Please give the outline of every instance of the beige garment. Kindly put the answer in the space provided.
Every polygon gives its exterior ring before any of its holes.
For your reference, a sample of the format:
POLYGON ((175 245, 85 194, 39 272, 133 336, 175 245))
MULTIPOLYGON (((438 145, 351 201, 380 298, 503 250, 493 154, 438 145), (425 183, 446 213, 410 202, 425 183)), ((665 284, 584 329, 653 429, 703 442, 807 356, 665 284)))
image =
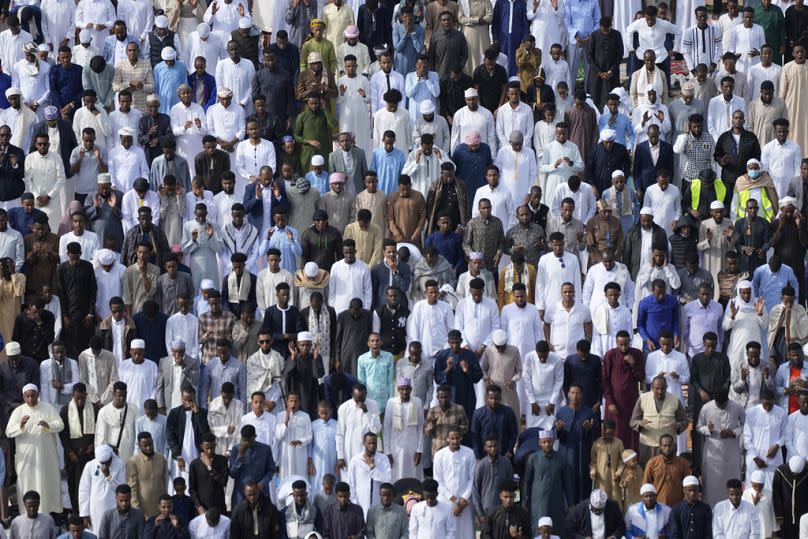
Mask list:
POLYGON ((382 260, 382 245, 383 235, 381 230, 375 223, 369 223, 368 228, 363 230, 359 225, 359 222, 354 222, 346 225, 343 235, 343 240, 352 239, 356 242, 356 257, 366 263, 371 269, 382 260))
POLYGON ((594 441, 591 451, 591 459, 589 468, 590 474, 595 471, 596 475, 593 484, 593 488, 599 488, 605 491, 610 499, 621 500, 622 490, 619 479, 625 467, 621 457, 624 447, 622 441, 614 436, 610 443, 605 443, 603 436, 594 441))
POLYGON ((785 102, 781 97, 774 96, 772 102, 768 105, 763 103, 759 97, 751 102, 748 106, 746 122, 746 127, 754 133, 757 137, 761 148, 774 138, 774 134, 773 121, 780 118, 787 118, 788 114, 785 102))
POLYGON ((133 507, 140 509, 147 518, 157 515, 159 511, 159 496, 167 493, 167 484, 168 472, 166 459, 160 454, 155 453, 152 458, 148 458, 141 453, 137 453, 126 462, 126 470, 127 482, 132 490, 131 502, 133 507))
POLYGON ((788 63, 783 67, 780 86, 780 95, 784 100, 789 113, 788 118, 790 122, 790 131, 789 138, 798 144, 803 149, 808 148, 808 125, 803 114, 808 112, 808 63, 798 64, 793 61, 788 63))
POLYGON ((509 344, 501 354, 494 345, 486 347, 481 358, 481 366, 483 377, 487 383, 499 386, 502 391, 502 404, 512 408, 518 418, 521 414, 519 397, 515 386, 511 389, 507 387, 509 382, 518 382, 522 376, 522 363, 518 348, 509 344))
POLYGON ((476 68, 481 64, 484 51, 490 46, 491 42, 489 31, 493 18, 493 12, 492 3, 488 0, 460 0, 458 16, 462 31, 468 43, 469 57, 464 70, 470 77, 476 68), (483 16, 484 24, 479 23, 479 18, 483 16))
MULTIPOLYGON (((16 316, 20 313, 21 305, 21 301, 24 294, 26 279, 22 273, 13 273, 10 280, 0 279, 0 333, 4 338, 6 343, 12 340, 12 335, 16 316)), ((16 268, 17 272, 21 268, 16 268)))
POLYGON ((730 241, 726 235, 726 231, 734 226, 730 219, 724 218, 720 223, 716 223, 714 219, 710 218, 701 223, 699 231, 699 240, 697 247, 700 252, 702 261, 701 266, 711 273, 715 282, 718 282, 718 273, 725 269, 726 254, 730 247, 730 241), (712 235, 712 239, 708 239, 707 233, 709 230, 712 235))
POLYGON ((389 236, 386 215, 386 202, 387 198, 385 192, 377 190, 375 193, 371 193, 366 190, 362 190, 356 197, 354 208, 355 208, 354 215, 361 209, 368 209, 371 213, 371 223, 376 224, 383 231, 383 239, 389 236))
POLYGON ((448 0, 443 4, 437 0, 426 4, 424 20, 425 26, 425 47, 428 49, 430 41, 433 31, 440 29, 439 17, 441 13, 448 10, 453 14, 455 21, 458 21, 459 7, 457 3, 453 0, 448 0))

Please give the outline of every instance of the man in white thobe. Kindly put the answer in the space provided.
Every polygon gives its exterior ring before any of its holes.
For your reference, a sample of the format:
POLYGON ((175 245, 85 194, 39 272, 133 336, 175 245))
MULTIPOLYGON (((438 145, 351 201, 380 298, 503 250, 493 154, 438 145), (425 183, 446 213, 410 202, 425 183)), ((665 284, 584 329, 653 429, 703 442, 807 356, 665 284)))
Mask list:
POLYGON ((808 394, 800 393, 798 399, 799 405, 799 409, 788 416, 785 442, 788 456, 798 455, 808 461, 808 394))
POLYGON ((760 63, 760 53, 762 46, 767 42, 763 28, 759 25, 754 23, 755 16, 753 10, 744 9, 742 17, 742 23, 734 27, 732 31, 728 32, 724 37, 723 52, 733 52, 738 58, 736 61, 738 70, 744 73, 749 73, 751 66, 756 65, 760 63))
POLYGON ((119 143, 109 154, 109 170, 114 188, 125 193, 134 187, 135 178, 149 178, 149 170, 143 150, 134 144, 136 131, 128 128, 123 128, 118 131, 119 143))
POLYGON ((438 499, 439 484, 433 479, 426 479, 423 483, 423 501, 419 502, 412 508, 409 519, 409 538, 416 539, 450 538, 455 537, 455 519, 452 514, 452 505, 438 499))
MULTIPOLYGON (((668 391, 679 399, 683 406, 688 406, 683 395, 682 385, 689 384, 690 374, 687 356, 673 348, 673 339, 669 332, 664 332, 659 335, 659 349, 652 352, 646 357, 645 371, 646 383, 650 385, 655 377, 664 376, 667 383, 668 391)), ((687 432, 681 432, 677 437, 678 454, 682 453, 687 446, 687 432)))
POLYGON ((227 55, 225 46, 220 38, 219 34, 212 33, 210 25, 203 22, 198 25, 196 30, 189 35, 186 54, 183 60, 188 68, 189 74, 195 70, 194 65, 195 59, 202 56, 206 61, 206 65, 213 66, 220 60, 224 59, 227 55))
POLYGON ((581 272, 578 257, 564 250, 565 243, 563 234, 559 232, 553 232, 549 238, 550 252, 541 257, 537 266, 536 277, 535 302, 541 317, 543 318, 544 312, 548 305, 552 305, 561 300, 561 286, 566 282, 572 283, 576 290, 581 290, 581 272))
POLYGON ((402 170, 402 174, 408 175, 412 182, 412 189, 416 190, 426 197, 433 182, 439 179, 441 175, 441 165, 445 162, 451 162, 447 155, 440 149, 434 145, 434 139, 431 134, 425 133, 420 139, 419 145, 410 153, 402 170))
POLYGON ((90 519, 90 528, 94 530, 99 529, 104 513, 115 508, 115 491, 118 486, 126 483, 125 465, 118 457, 114 455, 111 447, 105 443, 95 448, 95 458, 86 464, 81 475, 78 491, 79 516, 90 519))
POLYGON ((525 415, 527 428, 538 427, 545 430, 550 429, 554 425, 556 408, 562 404, 562 387, 564 376, 564 362, 560 356, 550 351, 547 341, 539 341, 533 350, 524 356, 523 373, 522 379, 526 400, 519 400, 526 403, 525 415))
POLYGON ((479 98, 477 90, 473 87, 466 90, 464 94, 466 105, 455 112, 451 129, 451 151, 453 152, 458 145, 465 141, 466 135, 476 132, 480 135, 482 142, 487 143, 493 156, 497 150, 496 128, 493 116, 489 110, 479 104, 479 98))
POLYGON ((516 211, 524 197, 518 199, 514 199, 510 188, 503 186, 500 180, 502 171, 495 168, 489 167, 485 172, 486 184, 477 189, 474 195, 472 206, 472 218, 480 216, 479 201, 484 198, 489 200, 491 204, 491 214, 501 220, 503 225, 503 229, 507 231, 517 223, 516 218, 516 211))
POLYGON ((49 225, 51 230, 58 230, 59 224, 68 204, 63 161, 56 151, 49 152, 50 145, 46 136, 38 135, 35 142, 36 151, 27 155, 25 161, 25 190, 33 194, 36 200, 36 206, 48 216, 49 225))
POLYGON ((718 502, 713 509, 712 524, 712 536, 716 538, 736 538, 761 539, 758 512, 756 508, 752 503, 742 500, 742 485, 739 479, 731 478, 727 484, 727 491, 728 499, 718 502))
MULTIPOLYGON (((485 295, 485 282, 479 278, 473 278, 469 284, 469 294, 457 303, 455 313, 453 329, 461 330, 463 335, 463 346, 474 352, 479 360, 486 348, 491 345, 491 336, 494 330, 500 329, 499 309, 496 301, 485 295)), ((485 406, 485 380, 480 380, 475 385, 477 407, 485 406)))
POLYGON ((448 435, 448 446, 441 449, 434 455, 433 470, 433 476, 439 485, 439 500, 453 504, 453 509, 462 511, 457 515, 453 514, 456 530, 456 537, 461 538, 474 537, 474 528, 473 511, 470 502, 474 478, 474 471, 476 462, 473 450, 461 444, 462 434, 456 429, 450 429, 448 435))
POLYGON ((678 219, 681 214, 681 194, 679 188, 670 183, 670 176, 665 174, 660 174, 657 179, 657 183, 648 187, 644 197, 644 207, 649 209, 655 223, 666 231, 666 237, 672 235, 674 224, 678 219))
POLYGON ((37 55, 37 46, 33 43, 29 43, 24 46, 24 57, 11 65, 9 71, 12 78, 12 86, 19 88, 23 96, 24 104, 35 110, 40 120, 44 118, 43 112, 45 107, 50 101, 50 89, 49 78, 50 64, 44 61, 40 61, 37 55))
POLYGON ((96 254, 97 265, 95 271, 97 285, 96 302, 96 315, 102 319, 110 316, 111 312, 109 305, 110 300, 114 297, 123 297, 123 280, 126 267, 117 261, 115 252, 109 249, 100 249, 96 254))
POLYGON ((381 484, 391 482, 392 472, 390 462, 387 456, 377 451, 377 435, 369 431, 363 437, 364 450, 360 453, 355 455, 349 462, 346 481, 351 488, 351 501, 361 506, 367 519, 368 510, 379 500, 379 491, 381 484))
POLYGON ((44 361, 40 364, 40 382, 43 390, 40 396, 42 402, 50 403, 57 409, 70 402, 74 384, 79 382, 79 373, 77 360, 66 357, 65 345, 59 343, 53 343, 51 353, 51 358, 44 361))
MULTIPOLYGON (((286 283, 292 288, 294 277, 290 271, 280 267, 280 263, 281 255, 279 250, 271 248, 267 252, 267 268, 260 271, 257 276, 256 283, 256 299, 258 308, 262 313, 268 308, 276 304, 277 300, 276 290, 276 286, 282 282, 286 283)), ((290 296, 290 305, 294 305, 294 294, 290 296)))
POLYGON ((364 150, 366 157, 372 152, 371 137, 371 128, 372 120, 368 106, 371 100, 371 87, 367 77, 357 75, 357 60, 349 59, 345 64, 345 74, 339 77, 336 84, 339 91, 336 101, 339 113, 338 120, 340 133, 352 133, 357 148, 364 150))
POLYGON ((255 68, 252 61, 242 58, 239 52, 239 45, 234 41, 230 41, 227 46, 227 51, 230 57, 220 60, 216 65, 215 78, 217 86, 229 88, 233 93, 233 102, 239 105, 246 111, 252 111, 251 94, 251 86, 252 80, 255 75, 255 68))
POLYGON ((597 201, 592 190, 592 185, 586 182, 582 182, 579 176, 572 176, 565 182, 561 183, 556 186, 554 193, 550 193, 549 200, 549 206, 551 211, 550 215, 560 215, 562 203, 565 199, 570 199, 574 202, 573 217, 579 220, 583 223, 587 223, 596 214, 597 208, 597 201))
POLYGON ((372 145, 375 149, 384 145, 382 139, 385 132, 390 131, 396 134, 394 146, 407 155, 411 147, 411 138, 412 126, 410 116, 406 109, 400 105, 403 100, 401 92, 395 88, 390 90, 383 95, 385 106, 374 113, 373 120, 373 134, 372 145))
POLYGON ((753 472, 760 469, 765 475, 766 488, 771 489, 775 468, 783 463, 782 448, 786 441, 787 412, 782 408, 774 404, 774 394, 771 389, 765 388, 760 390, 760 404, 747 408, 743 434, 743 442, 746 453, 746 480, 749 481, 753 472))
POLYGON ((208 406, 208 421, 211 431, 216 437, 216 453, 224 455, 230 459, 230 448, 238 442, 240 434, 239 426, 244 406, 242 402, 234 398, 235 388, 231 382, 225 382, 221 388, 221 394, 210 402, 208 406))
POLYGON ((746 114, 746 103, 742 97, 734 94, 735 82, 731 77, 727 76, 720 81, 720 94, 710 99, 707 108, 707 122, 708 131, 716 142, 719 136, 732 128, 732 116, 736 111, 740 111, 746 114))
POLYGON ((23 104, 23 99, 20 89, 12 86, 5 91, 5 95, 10 105, 7 109, 0 111, 0 121, 11 129, 11 136, 9 143, 23 149, 23 152, 27 152, 31 142, 31 127, 38 121, 37 114, 28 107, 23 104))
POLYGON ((276 172, 276 155, 273 143, 262 138, 257 120, 249 120, 246 124, 246 132, 248 139, 239 143, 236 147, 235 156, 235 171, 240 180, 236 188, 243 198, 244 189, 258 181, 261 168, 268 165, 272 170, 276 172))
MULTIPOLYGON (((40 402, 38 387, 34 384, 27 384, 22 388, 23 402, 11 414, 5 432, 8 439, 14 439, 16 447, 16 455, 14 461, 17 478, 17 487, 20 492, 37 491, 41 496, 40 510, 44 513, 62 513, 60 460, 57 450, 57 434, 63 430, 64 425, 57 409, 47 402, 40 402)), ((25 512, 23 497, 19 496, 19 506, 21 514, 25 512)))
POLYGON ((136 440, 135 423, 140 414, 138 405, 127 402, 127 388, 125 383, 118 381, 113 386, 113 399, 110 403, 101 408, 96 419, 95 446, 98 447, 103 444, 107 444, 111 446, 121 460, 125 462, 133 455, 136 440))
POLYGON ((539 172, 546 176, 546 184, 541 186, 545 193, 553 194, 558 184, 565 182, 572 175, 578 174, 584 170, 584 164, 579 149, 576 144, 568 139, 569 129, 566 123, 561 122, 555 126, 555 139, 546 146, 542 159, 539 165, 539 172))
POLYGON ((148 399, 156 399, 156 390, 158 374, 156 360, 145 360, 145 341, 141 339, 133 339, 130 346, 130 358, 125 360, 120 364, 119 371, 120 380, 127 385, 127 401, 137 406, 141 406, 148 399))
POLYGON ((428 283, 426 290, 426 298, 418 301, 413 308, 407 323, 407 332, 408 342, 417 341, 421 343, 424 354, 432 356, 441 350, 447 347, 447 332, 453 328, 454 316, 451 306, 445 301, 438 299, 439 293, 437 283, 428 283))
POLYGON ((361 453, 363 449, 363 437, 366 432, 381 433, 382 426, 379 415, 379 408, 375 400, 367 399, 367 390, 353 389, 352 398, 339 406, 338 413, 336 440, 337 458, 337 465, 344 470, 353 457, 361 453))
POLYGON ((774 123, 774 139, 762 147, 760 169, 768 172, 777 190, 778 198, 782 198, 786 196, 791 179, 800 176, 799 170, 802 158, 802 150, 798 144, 788 138, 789 132, 789 125, 787 119, 776 119, 774 123))
POLYGON ((6 67, 13 66, 14 63, 23 56, 23 49, 26 44, 33 42, 33 38, 29 32, 22 30, 18 21, 15 26, 11 26, 2 32, 0 32, 0 61, 2 61, 2 66, 6 67))
POLYGON ((520 84, 517 77, 513 77, 509 82, 506 94, 508 101, 496 110, 496 130, 499 147, 504 148, 509 145, 509 138, 514 131, 519 131, 525 138, 525 147, 532 148, 532 144, 534 128, 534 117, 531 107, 520 100, 520 84))
POLYGON ((199 326, 198 319, 194 314, 190 312, 190 298, 182 296, 177 298, 178 312, 171 316, 166 322, 166 329, 165 333, 166 345, 167 350, 171 350, 171 344, 177 340, 182 340, 190 354, 197 355, 199 350, 199 326))
POLYGON ((589 268, 586 274, 581 298, 584 304, 589 306, 592 313, 600 305, 606 302, 607 298, 604 288, 608 283, 613 282, 619 284, 621 292, 618 304, 627 306, 632 310, 634 302, 634 284, 625 264, 615 261, 614 249, 608 248, 602 253, 601 262, 589 268))
POLYGON ((208 211, 204 206, 200 205, 194 209, 195 220, 187 222, 183 225, 182 244, 182 250, 190 259, 189 265, 193 275, 195 288, 199 289, 202 280, 210 279, 215 283, 219 282, 218 255, 223 249, 221 238, 216 226, 207 219, 208 211))
POLYGON ((575 353, 578 341, 586 338, 591 335, 591 314, 587 305, 575 301, 575 288, 569 284, 564 284, 561 291, 562 299, 552 304, 548 304, 544 319, 544 335, 551 347, 552 351, 557 353, 560 357, 565 358, 575 353))
POLYGON ((337 315, 347 310, 352 299, 359 298, 364 308, 369 308, 372 301, 372 287, 370 271, 366 263, 356 258, 356 248, 354 240, 348 239, 343 242, 343 259, 333 264, 331 269, 328 289, 329 293, 328 302, 334 309, 337 315))
POLYGON ((424 439, 423 430, 424 423, 423 404, 420 398, 411 396, 412 390, 411 380, 407 378, 398 378, 397 385, 398 396, 388 399, 386 406, 383 431, 385 435, 385 452, 392 460, 392 474, 391 481, 396 481, 403 478, 412 477, 419 479, 423 478, 422 460, 424 439))
POLYGON ((207 132, 207 119, 204 109, 197 103, 193 102, 193 90, 186 84, 181 84, 177 90, 180 101, 171 107, 170 114, 172 132, 177 142, 177 154, 192 164, 196 155, 203 150, 202 139, 207 132))
POLYGON ((257 441, 271 447, 273 455, 278 455, 277 420, 275 415, 266 412, 265 404, 266 402, 265 396, 261 393, 254 393, 250 398, 251 411, 242 416, 239 425, 239 430, 246 425, 250 425, 255 428, 257 441))
POLYGON ((218 102, 207 109, 207 132, 216 138, 220 148, 232 153, 237 143, 243 139, 245 134, 245 112, 243 107, 237 103, 233 102, 233 93, 228 87, 220 87, 217 91, 218 102))
POLYGON ((207 9, 203 16, 203 22, 212 27, 213 32, 219 34, 221 38, 227 40, 233 31, 237 29, 239 21, 242 17, 242 13, 248 13, 249 9, 246 2, 239 0, 215 0, 209 4, 207 9))
MULTIPOLYGON (((535 181, 537 176, 536 156, 533 150, 524 141, 531 141, 532 135, 526 139, 523 132, 515 129, 508 134, 507 144, 502 145, 497 153, 494 163, 500 170, 502 185, 509 190, 514 201, 522 201, 535 181)), ((503 223, 508 224, 513 216, 509 216, 503 223)))
POLYGON ((114 8, 109 0, 81 0, 78 4, 74 14, 75 20, 74 24, 76 28, 86 29, 90 32, 93 45, 101 49, 104 43, 104 39, 109 36, 110 30, 117 19, 114 8))
POLYGON ((639 144, 648 140, 648 129, 651 125, 655 125, 659 127, 660 136, 662 140, 669 141, 672 128, 670 111, 666 105, 662 103, 655 89, 649 89, 646 93, 647 98, 645 102, 639 103, 632 113, 631 120, 635 135, 635 144, 639 144))
POLYGON ((280 452, 276 462, 280 467, 280 482, 291 476, 308 476, 308 460, 309 450, 313 437, 310 418, 308 414, 300 410, 300 395, 291 392, 287 397, 286 404, 286 409, 279 413, 277 419, 276 435, 280 452))

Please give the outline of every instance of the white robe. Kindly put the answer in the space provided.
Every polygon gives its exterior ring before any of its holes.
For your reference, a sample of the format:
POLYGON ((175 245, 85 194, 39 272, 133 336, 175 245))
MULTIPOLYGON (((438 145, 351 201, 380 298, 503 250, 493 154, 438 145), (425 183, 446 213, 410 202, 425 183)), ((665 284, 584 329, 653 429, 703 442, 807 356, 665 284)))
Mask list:
POLYGON ((193 357, 199 357, 199 341, 198 334, 199 330, 198 319, 194 314, 190 313, 184 314, 178 312, 167 319, 165 337, 167 350, 171 350, 171 343, 176 339, 182 339, 185 343, 189 355, 193 357))
POLYGON ((787 412, 776 404, 770 412, 766 412, 762 405, 759 404, 751 408, 747 408, 743 436, 743 444, 746 451, 746 481, 751 485, 751 476, 754 471, 760 469, 766 476, 765 488, 771 489, 775 468, 784 462, 782 453, 779 449, 771 459, 767 457, 768 449, 777 444, 782 448, 785 444, 785 431, 787 427, 787 412), (768 465, 764 468, 759 468, 754 461, 755 456, 763 459, 768 465))
POLYGON ((81 0, 78 4, 74 13, 75 21, 75 27, 83 29, 87 28, 88 24, 92 24, 93 28, 89 30, 91 37, 91 43, 102 50, 105 37, 109 36, 113 24, 116 19, 115 10, 109 0, 81 0), (105 30, 96 30, 95 25, 105 25, 105 30))
POLYGON ((756 65, 760 63, 760 54, 752 58, 749 54, 750 51, 755 50, 760 51, 766 40, 763 28, 757 24, 753 24, 751 28, 747 28, 742 24, 734 26, 736 27, 724 37, 724 53, 731 52, 740 55, 736 63, 736 68, 744 73, 748 73, 751 66, 756 65))
MULTIPOLYGON (((13 410, 6 428, 6 437, 15 439, 16 447, 15 468, 17 475, 17 487, 19 492, 23 493, 33 490, 39 492, 41 497, 40 508, 41 513, 62 512, 63 507, 60 484, 61 478, 57 434, 65 428, 56 408, 49 403, 40 401, 32 407, 24 403, 13 410), (19 426, 24 415, 30 417, 24 427, 19 426), (39 425, 42 421, 47 422, 48 428, 39 425)), ((26 512, 20 495, 18 501, 22 513, 26 512)))
POLYGON ((234 398, 227 408, 223 403, 221 395, 210 402, 208 406, 208 421, 211 431, 217 437, 216 448, 216 453, 230 457, 230 448, 237 443, 240 438, 240 420, 242 416, 243 404, 239 400, 234 398), (228 433, 230 427, 233 427, 233 433, 228 433))
POLYGON ((47 195, 51 198, 46 206, 41 206, 35 201, 35 205, 48 216, 50 229, 54 231, 58 229, 62 217, 67 208, 68 203, 66 190, 64 166, 61 158, 53 148, 44 157, 36 151, 27 155, 25 161, 25 190, 33 194, 35 199, 43 195, 47 195))
POLYGON ((366 519, 370 507, 377 504, 379 499, 379 489, 382 483, 391 483, 391 466, 387 456, 379 452, 374 453, 374 465, 372 469, 363 461, 364 451, 354 456, 349 462, 346 481, 351 488, 351 501, 361 506, 366 519))
POLYGON ((393 457, 392 470, 392 482, 404 478, 413 478, 422 479, 423 475, 422 463, 414 465, 414 458, 416 454, 423 454, 424 435, 423 437, 424 408, 420 399, 412 396, 409 403, 402 403, 399 396, 387 400, 384 419, 385 453, 393 457))
POLYGON ((579 261, 576 256, 565 251, 560 259, 551 251, 540 258, 537 266, 535 295, 536 307, 543 312, 547 307, 561 300, 561 286, 567 282, 572 283, 575 290, 581 290, 581 274, 579 261))
MULTIPOLYGON (((110 403, 101 408, 96 419, 95 448, 105 443, 115 448, 119 438, 124 408, 116 408, 110 403)), ((138 406, 129 402, 124 423, 124 431, 120 438, 120 443, 118 451, 118 457, 125 462, 132 456, 136 438, 135 423, 140 414, 138 406)))
POLYGON ((336 439, 337 459, 343 459, 347 464, 354 456, 364 451, 363 440, 364 434, 368 432, 381 433, 382 427, 379 416, 379 408, 375 400, 366 399, 365 404, 368 412, 364 413, 352 398, 338 407, 338 415, 336 439))
POLYGON ((407 322, 407 333, 408 343, 415 341, 421 342, 424 355, 432 356, 448 346, 447 336, 454 323, 454 316, 451 306, 444 301, 438 300, 435 305, 431 305, 424 298, 416 303, 407 322))
POLYGON ((804 415, 798 410, 789 415, 787 421, 786 438, 785 443, 789 457, 793 455, 798 455, 808 460, 808 415, 804 415))
POLYGON ((493 116, 490 111, 484 107, 480 106, 473 112, 466 106, 458 110, 453 117, 453 123, 451 127, 451 151, 453 152, 458 145, 465 142, 465 136, 473 131, 479 131, 482 142, 488 144, 492 154, 495 155, 497 147, 495 122, 493 116))
POLYGON ((127 384, 127 402, 136 406, 142 407, 144 402, 149 399, 156 399, 156 389, 158 374, 158 369, 155 361, 159 361, 159 358, 146 358, 142 363, 136 364, 131 358, 123 361, 119 367, 119 380, 127 384))
MULTIPOLYGON (((500 184, 510 191, 512 199, 521 203, 529 193, 532 185, 536 183, 537 171, 535 154, 531 148, 523 146, 520 152, 515 152, 509 144, 498 150, 494 163, 500 170, 501 175, 500 184)), ((530 140, 526 136, 525 141, 530 140)), ((507 224, 507 220, 502 222, 507 224)))
MULTIPOLYGON (((474 452, 469 448, 461 445, 458 451, 453 451, 447 446, 437 452, 434 457, 433 468, 433 477, 439 483, 438 499, 444 502, 451 503, 451 498, 464 499, 470 502, 474 478, 475 460, 474 452)), ((470 503, 459 516, 454 516, 457 538, 466 538, 475 537, 473 511, 470 503)))
MULTIPOLYGON (((757 504, 754 504, 753 499, 756 491, 750 486, 743 491, 742 500, 748 502, 756 508, 760 525, 760 537, 765 539, 772 537, 772 533, 779 529, 775 516, 773 507, 772 494, 771 490, 763 489, 761 497, 757 504)), ((803 537, 802 531, 800 537, 803 537)))
POLYGON ((546 362, 542 362, 534 350, 524 356, 522 381, 526 399, 519 401, 524 403, 526 422, 528 428, 537 427, 544 429, 551 429, 555 421, 555 413, 564 401, 562 394, 562 387, 564 376, 564 363, 560 356, 554 353, 549 353, 546 362), (539 405, 539 411, 538 415, 533 415, 531 407, 534 402, 539 405), (548 404, 554 405, 555 409, 553 415, 548 415, 546 408, 548 404))
POLYGON ((79 515, 83 517, 89 516, 91 520, 91 529, 97 531, 100 527, 104 513, 116 507, 115 490, 119 485, 126 484, 125 464, 114 455, 110 464, 110 476, 106 477, 100 472, 100 463, 96 458, 86 464, 83 470, 79 484, 78 491, 79 515))
POLYGON ((126 268, 123 264, 117 262, 112 265, 110 271, 106 271, 100 266, 95 267, 95 272, 97 287, 96 302, 95 306, 96 310, 96 315, 103 319, 112 314, 108 303, 114 296, 123 297, 123 279, 126 268))
POLYGON ((188 164, 193 167, 195 156, 203 150, 202 139, 207 132, 207 121, 205 112, 201 105, 192 102, 186 107, 181 101, 172 106, 170 113, 172 132, 177 142, 177 154, 185 159, 188 164), (186 128, 186 122, 191 122, 191 126, 186 128), (196 120, 198 119, 201 125, 197 127, 196 120))
POLYGON ((527 19, 531 21, 530 30, 536 41, 536 48, 542 51, 542 67, 549 59, 551 45, 558 43, 564 45, 567 41, 564 20, 565 9, 564 0, 558 0, 555 10, 549 0, 540 0, 538 7, 534 10, 532 1, 527 2, 527 19))
POLYGON ((713 520, 712 525, 713 537, 724 538, 737 538, 760 539, 760 526, 756 509, 752 504, 742 500, 738 508, 734 508, 729 500, 722 500, 716 504, 713 510, 713 520))
POLYGON ((55 389, 51 383, 53 380, 53 365, 56 361, 52 358, 43 361, 40 365, 40 399, 44 402, 52 404, 58 411, 62 405, 59 401, 59 397, 69 400, 72 393, 73 385, 79 381, 79 375, 78 364, 76 360, 66 357, 63 361, 68 362, 71 374, 71 383, 64 383, 64 387, 60 390, 55 389))
POLYGON ((195 220, 187 222, 183 225, 182 244, 183 252, 187 255, 194 282, 194 288, 198 290, 203 279, 210 279, 216 284, 221 283, 218 266, 218 255, 222 250, 223 246, 216 225, 208 221, 202 224, 195 220), (209 223, 214 233, 209 237, 204 226, 209 223), (194 229, 198 231, 196 242, 192 238, 192 233, 194 229))
POLYGON ((321 488, 324 475, 329 474, 336 474, 336 464, 337 460, 336 445, 337 420, 329 419, 327 423, 318 418, 312 424, 312 434, 311 457, 316 473, 312 476, 308 476, 313 489, 319 492, 321 488))
POLYGON ((557 140, 553 140, 544 148, 544 155, 539 166, 539 172, 547 175, 546 182, 543 193, 548 194, 554 193, 556 188, 559 183, 566 182, 569 177, 579 173, 584 170, 584 164, 579 150, 577 146, 574 142, 568 140, 562 145, 557 140), (565 162, 556 167, 555 162, 564 157, 568 158, 573 164, 569 165, 565 162))
POLYGON ((407 155, 411 147, 412 124, 409 114, 405 108, 399 107, 395 112, 391 112, 383 108, 374 113, 373 122, 373 135, 372 144, 375 149, 383 146, 383 135, 387 130, 395 132, 396 138, 394 146, 407 155))
POLYGON ((308 472, 307 466, 309 447, 312 442, 312 428, 311 421, 307 413, 298 411, 293 414, 287 426, 286 419, 288 412, 284 410, 277 416, 276 437, 278 441, 280 451, 276 462, 280 469, 280 477, 281 481, 292 475, 298 475, 307 476, 308 472), (301 445, 295 446, 291 445, 291 441, 300 441, 301 445))
POLYGON ((755 298, 751 300, 750 310, 746 310, 741 307, 742 300, 737 296, 731 300, 739 309, 733 321, 729 305, 725 311, 722 326, 725 333, 731 330, 727 351, 727 355, 731 366, 741 365, 746 359, 746 344, 751 341, 755 341, 761 344, 761 358, 768 358, 766 338, 767 334, 768 315, 764 308, 762 315, 758 315, 754 308, 755 298))
MULTIPOLYGON (((337 80, 337 88, 346 88, 344 93, 340 92, 337 98, 339 132, 353 132, 355 139, 355 145, 364 151, 366 157, 371 155, 372 150, 371 133, 372 122, 369 108, 370 102, 370 84, 367 77, 359 75, 353 78, 343 75, 337 80), (364 98, 359 93, 360 89, 364 91, 364 98)), ((410 140, 408 135, 407 142, 410 140)))

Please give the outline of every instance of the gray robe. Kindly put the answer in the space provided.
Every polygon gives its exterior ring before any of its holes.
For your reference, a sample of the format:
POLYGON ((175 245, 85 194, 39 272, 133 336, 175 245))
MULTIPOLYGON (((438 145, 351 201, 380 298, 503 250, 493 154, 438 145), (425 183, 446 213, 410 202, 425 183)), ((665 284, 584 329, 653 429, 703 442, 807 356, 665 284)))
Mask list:
POLYGON ((529 509, 531 515, 532 527, 536 529, 539 519, 544 516, 550 516, 554 522, 566 523, 566 508, 572 504, 572 471, 563 458, 555 451, 548 457, 541 450, 532 454, 527 461, 523 485, 522 506, 529 509))
POLYGON ((713 400, 703 406, 698 418, 697 428, 703 436, 702 470, 704 483, 703 488, 703 501, 712 506, 726 498, 726 479, 740 477, 740 440, 743 434, 743 426, 745 419, 745 411, 742 405, 732 400, 728 400, 724 409, 719 408, 713 400), (720 438, 720 431, 725 429, 732 430, 736 436, 728 438, 720 438), (713 425, 713 431, 711 435, 708 425, 711 421, 713 425))

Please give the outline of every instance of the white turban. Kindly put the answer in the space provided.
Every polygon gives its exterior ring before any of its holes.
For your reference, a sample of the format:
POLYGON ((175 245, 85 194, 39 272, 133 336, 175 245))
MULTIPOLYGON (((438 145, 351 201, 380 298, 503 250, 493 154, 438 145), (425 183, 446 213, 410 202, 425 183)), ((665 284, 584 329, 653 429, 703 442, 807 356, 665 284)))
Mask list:
POLYGON ((104 462, 108 461, 112 458, 113 452, 112 448, 107 444, 103 444, 95 448, 95 459, 100 462, 104 462))
POLYGON ((547 527, 553 527, 553 523, 552 518, 545 516, 546 517, 541 517, 538 522, 538 528, 547 527))
POLYGON ((142 339, 134 339, 131 341, 130 348, 133 349, 145 349, 145 341, 142 339))
POLYGON ((765 473, 761 470, 756 470, 752 472, 751 478, 751 482, 754 483, 761 484, 765 484, 765 473))
POLYGON ((172 47, 164 47, 161 52, 161 59, 167 61, 176 60, 177 56, 176 50, 172 47))

